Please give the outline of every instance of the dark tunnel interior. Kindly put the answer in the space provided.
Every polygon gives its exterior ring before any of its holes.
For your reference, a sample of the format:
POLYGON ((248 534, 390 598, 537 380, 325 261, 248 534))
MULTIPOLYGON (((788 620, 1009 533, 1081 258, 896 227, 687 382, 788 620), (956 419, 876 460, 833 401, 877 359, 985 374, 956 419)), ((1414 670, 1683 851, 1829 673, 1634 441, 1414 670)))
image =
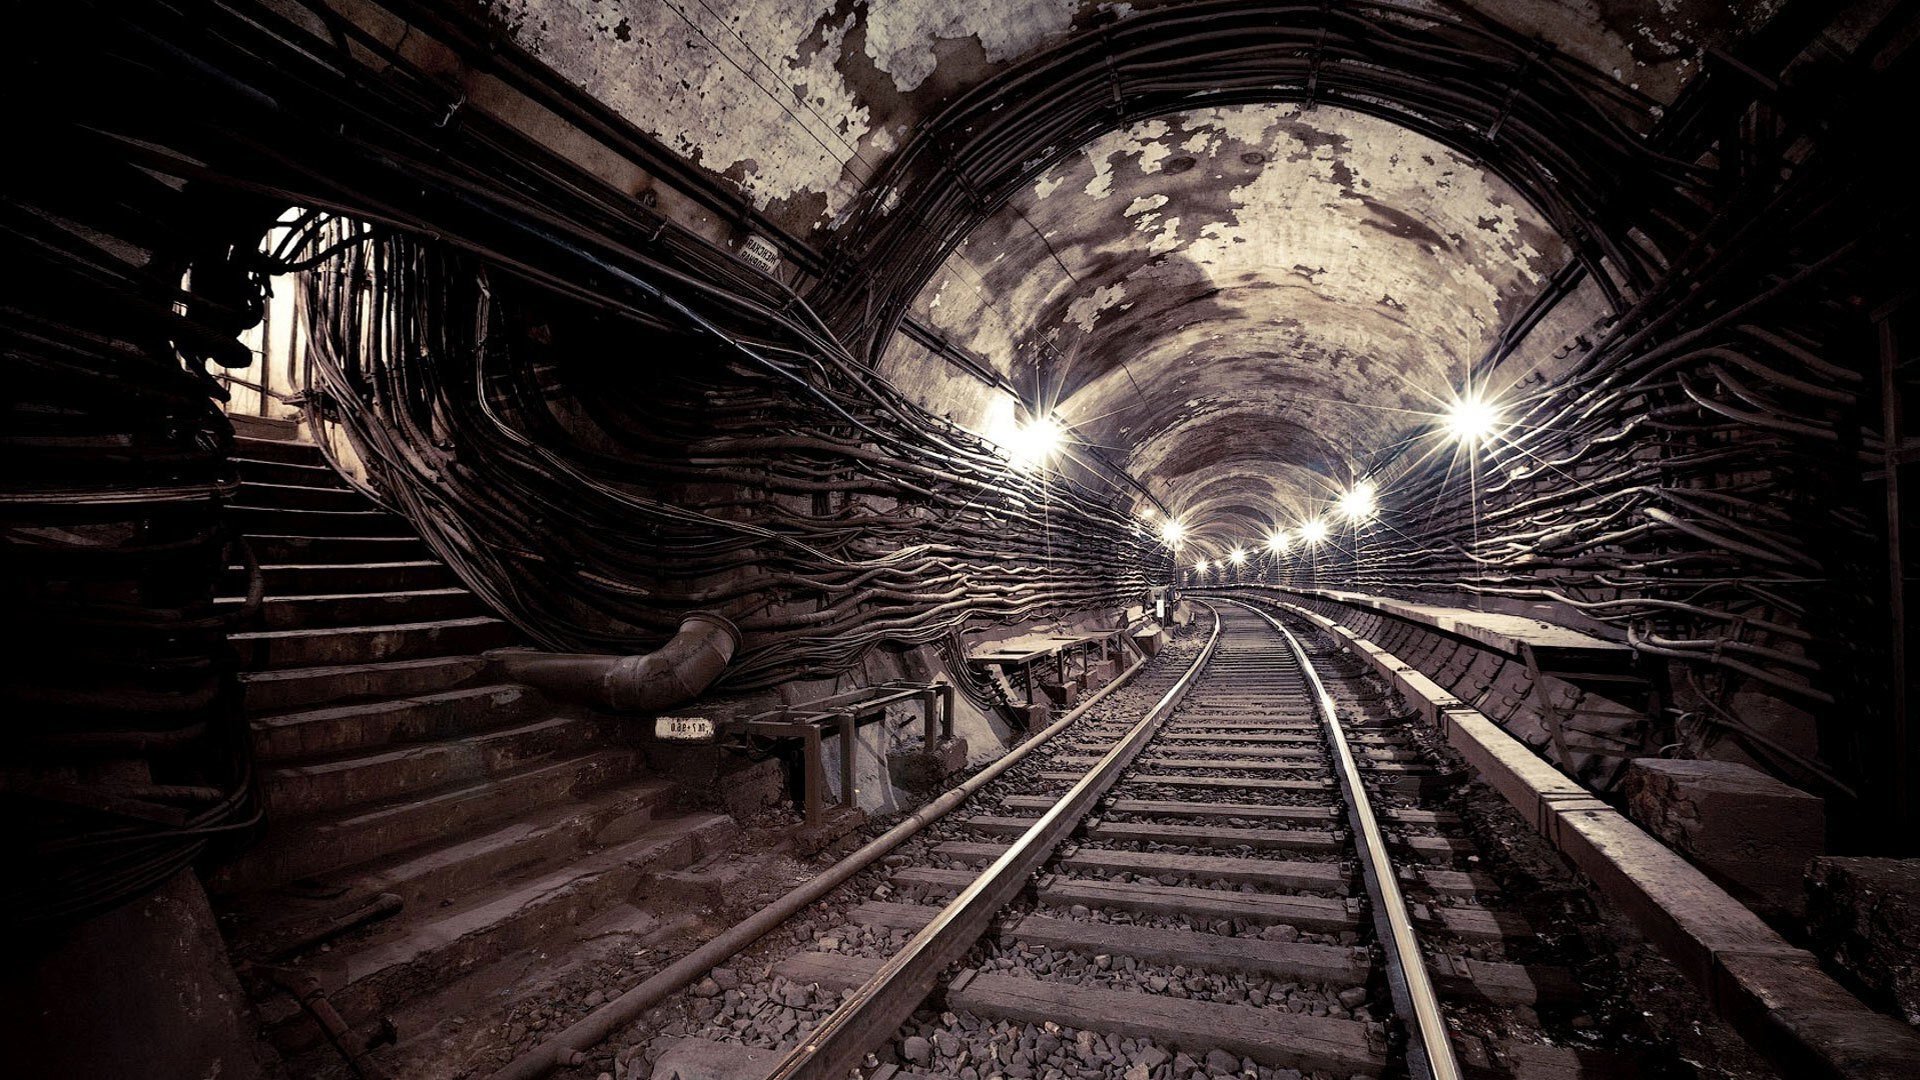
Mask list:
POLYGON ((1920 1059, 1920 733, 1911 696, 1907 402, 1920 393, 1912 156, 1920 7, 1910 0, 148 0, 14 5, 4 47, 13 145, 0 191, 9 284, 1 305, 6 740, 0 743, 0 999, 13 1073, 34 1077, 1153 1080, 1914 1077, 1920 1059))

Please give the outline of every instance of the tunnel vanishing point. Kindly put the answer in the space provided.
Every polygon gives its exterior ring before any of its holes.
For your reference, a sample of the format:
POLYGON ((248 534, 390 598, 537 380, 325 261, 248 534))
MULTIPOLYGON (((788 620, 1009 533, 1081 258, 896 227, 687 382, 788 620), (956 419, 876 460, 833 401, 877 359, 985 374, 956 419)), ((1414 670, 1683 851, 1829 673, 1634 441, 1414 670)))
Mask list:
POLYGON ((350 1078, 1281 1080, 1364 1077, 1908 1078, 1920 1075, 1920 753, 1906 538, 1916 533, 1906 402, 1920 394, 1916 237, 1920 6, 1906 0, 66 0, 10 5, 4 46, 11 149, 0 169, 4 734, 0 744, 0 1074, 39 1080, 350 1078))

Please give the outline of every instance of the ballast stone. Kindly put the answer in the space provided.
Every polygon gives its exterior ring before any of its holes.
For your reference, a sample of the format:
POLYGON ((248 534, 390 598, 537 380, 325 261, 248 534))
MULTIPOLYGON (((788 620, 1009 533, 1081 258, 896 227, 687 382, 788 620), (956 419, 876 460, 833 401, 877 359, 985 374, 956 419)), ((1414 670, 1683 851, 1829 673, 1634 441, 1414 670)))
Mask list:
POLYGON ((1906 1023, 1920 1025, 1920 859, 1824 857, 1814 860, 1806 881, 1809 899, 1808 922, 1816 953, 1849 975, 1870 992, 1892 1003, 1906 1023))

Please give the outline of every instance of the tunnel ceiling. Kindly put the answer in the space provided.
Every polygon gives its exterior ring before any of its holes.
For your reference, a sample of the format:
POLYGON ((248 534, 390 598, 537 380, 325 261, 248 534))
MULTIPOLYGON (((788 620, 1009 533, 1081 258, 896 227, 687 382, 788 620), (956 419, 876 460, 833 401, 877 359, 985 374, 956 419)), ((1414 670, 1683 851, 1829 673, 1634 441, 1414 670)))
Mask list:
MULTIPOLYGON (((1569 255, 1565 247, 1504 182, 1436 143, 1378 119, 1338 109, 1256 104, 1186 113, 1132 125, 1067 156, 977 228, 915 300, 914 316, 1001 370, 1029 404, 1052 409, 1082 438, 1107 450, 1202 535, 1225 541, 1313 515, 1372 457, 1432 415, 1494 339, 1505 321, 1569 255)), ((882 371, 937 406, 969 395, 916 349, 897 346, 882 371)))
MULTIPOLYGON (((1508 186, 1443 146, 1384 121, 1327 106, 1254 105, 1171 114, 1108 133, 1085 148, 1046 147, 1066 157, 977 226, 914 300, 915 316, 1006 375, 1030 403, 1052 408, 1218 541, 1313 513, 1371 455, 1405 435, 1414 411, 1429 412, 1570 252, 1508 186)), ((826 250, 862 205, 885 206, 887 165, 939 111, 1000 74, 1110 25, 1189 4, 1084 0, 744 0, 736 4, 563 0, 473 0, 506 37, 666 146, 736 188, 775 225, 826 250)), ((1649 121, 1699 69, 1701 55, 1762 25, 1780 5, 1671 0, 1453 0, 1407 4, 1409 11, 1501 24, 1641 93, 1649 121)), ((884 372, 930 408, 990 433, 1006 397, 899 338, 881 362, 884 372)), ((708 234, 736 244, 738 224, 705 218, 708 234)))

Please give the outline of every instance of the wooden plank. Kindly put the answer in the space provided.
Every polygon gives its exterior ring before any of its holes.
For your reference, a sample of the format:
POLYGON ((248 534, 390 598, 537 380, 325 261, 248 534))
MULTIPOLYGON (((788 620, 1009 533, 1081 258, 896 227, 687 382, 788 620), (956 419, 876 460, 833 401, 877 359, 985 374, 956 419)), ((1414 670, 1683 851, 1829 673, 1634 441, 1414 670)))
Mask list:
POLYGON ((1062 857, 1058 863, 1062 868, 1079 871, 1125 872, 1149 876, 1172 874, 1230 883, 1262 885, 1274 888, 1289 888, 1346 895, 1352 877, 1339 863, 1249 859, 1093 848, 1082 848, 1071 855, 1062 857))
POLYGON ((1252 820, 1269 820, 1323 822, 1339 816, 1339 809, 1331 806, 1289 806, 1225 802, 1166 800, 1114 799, 1107 808, 1112 812, 1154 816, 1189 817, 1228 817, 1252 820))
POLYGON ((1184 915, 1208 919, 1244 919, 1266 923, 1282 923, 1313 932, 1336 932, 1355 929, 1360 924, 1359 901, 1312 897, 1275 895, 1178 886, 1146 885, 1056 878, 1039 888, 1041 901, 1065 908, 1076 904, 1161 914, 1184 915))
POLYGON ((1325 791, 1333 789, 1332 781, 1324 779, 1293 779, 1221 777, 1197 777, 1135 770, 1128 778, 1131 782, 1156 784, 1165 786, 1199 788, 1287 791, 1325 791))
POLYGON ((972 815, 962 819, 959 823, 975 831, 999 835, 1019 836, 1023 834, 1037 822, 1038 818, 1013 817, 998 815, 972 815))
POLYGON ((1413 908, 1417 920, 1439 928, 1465 941, 1491 943, 1535 938, 1537 934, 1529 922, 1517 913, 1476 908, 1425 907, 1416 904, 1413 908))
MULTIPOLYGON (((1323 758, 1323 752, 1317 748, 1281 747, 1258 745, 1216 745, 1183 743, 1175 746, 1156 747, 1159 752, 1170 755, 1212 757, 1237 757, 1255 759, 1278 759, 1317 762, 1323 758)), ((1110 743, 1092 745, 1078 742, 1073 746, 1074 750, 1089 753, 1103 754, 1112 747, 1110 743)), ((1079 763, 1077 758, 1060 758, 1064 762, 1079 763)))
POLYGON ((948 1007, 981 1016, 1035 1024, 1051 1022, 1070 1027, 1147 1039, 1200 1056, 1213 1048, 1276 1067, 1329 1071, 1344 1075, 1379 1072, 1387 1065, 1384 1053, 1363 1023, 1328 1017, 1315 1017, 1269 1009, 1198 1001, 1161 995, 1090 988, 1016 976, 978 975, 948 988, 948 1007))
POLYGON ((977 865, 983 865, 991 862, 998 858, 1008 850, 1009 845, 1002 844, 956 841, 949 841, 937 844, 933 850, 935 854, 977 865))
POLYGON ((816 985, 828 990, 837 991, 861 985, 871 979, 885 961, 884 958, 871 958, 835 953, 809 951, 786 958, 772 968, 771 974, 783 977, 802 985, 816 985))
POLYGON ((940 912, 941 908, 925 905, 872 901, 867 901, 848 913, 847 919, 856 925, 890 929, 921 930, 940 912))
POLYGON ((906 867, 895 871, 890 879, 893 884, 905 889, 922 889, 929 893, 955 895, 979 877, 973 871, 922 867, 906 867))
POLYGON ((1172 742, 1206 742, 1213 741, 1258 744, 1302 745, 1319 745, 1321 741, 1317 734, 1304 733, 1282 734, 1270 733, 1262 729, 1234 732, 1207 732, 1183 731, 1165 732, 1159 737, 1159 741, 1172 742))
POLYGON ((655 1045, 664 1048, 653 1065, 653 1075, 660 1080, 760 1080, 769 1075, 786 1050, 718 1042, 689 1037, 663 1040, 655 1045))
POLYGON ((1006 931, 1006 935, 1027 943, 1097 955, 1125 956, 1162 965, 1182 965, 1206 970, 1268 976, 1279 979, 1318 982, 1344 987, 1366 983, 1371 968, 1366 950, 1352 947, 1286 942, 1121 924, 1099 923, 1029 915, 1006 931))
POLYGON ((1490 894, 1499 890, 1498 882, 1490 875, 1478 872, 1464 872, 1422 867, 1412 869, 1412 876, 1428 889, 1443 896, 1456 897, 1471 897, 1485 893, 1490 894))
POLYGON ((1424 859, 1445 861, 1477 854, 1477 850, 1470 842, 1446 837, 1434 836, 1403 835, 1394 838, 1393 842, 1424 859))
POLYGON ((1568 969, 1556 966, 1490 962, 1458 957, 1430 956, 1427 966, 1439 990, 1454 999, 1465 999, 1489 1004, 1529 1006, 1577 1001, 1584 996, 1584 990, 1568 969))
POLYGON ((1212 770, 1229 769, 1265 773, 1292 773, 1321 770, 1325 767, 1317 754, 1314 758, 1295 761, 1276 761, 1241 757, 1201 758, 1154 754, 1141 756, 1139 765, 1155 768, 1178 769, 1203 769, 1212 770))
POLYGON ((1249 828, 1209 825, 1158 823, 1110 822, 1104 821, 1087 829, 1087 835, 1095 839, 1147 843, 1175 844, 1197 846, 1241 846, 1264 850, 1291 850, 1336 851, 1345 845, 1342 836, 1330 830, 1249 828))
POLYGON ((1292 734, 1319 739, 1320 725, 1304 719, 1285 721, 1262 717, 1247 718, 1237 717, 1203 718, 1182 717, 1168 720, 1165 731, 1242 731, 1258 733, 1292 734))
POLYGON ((1382 811, 1382 816, 1403 824, 1441 826, 1458 826, 1461 822, 1458 815, 1449 811, 1435 811, 1404 808, 1387 808, 1382 811))

